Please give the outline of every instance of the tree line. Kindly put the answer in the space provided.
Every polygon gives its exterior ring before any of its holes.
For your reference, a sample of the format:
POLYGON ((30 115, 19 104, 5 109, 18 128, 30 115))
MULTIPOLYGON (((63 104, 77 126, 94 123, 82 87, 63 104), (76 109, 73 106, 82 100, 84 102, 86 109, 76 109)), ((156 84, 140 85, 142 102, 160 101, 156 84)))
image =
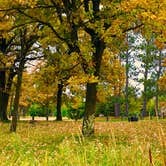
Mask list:
POLYGON ((99 0, 48 0, 44 1, 40 0, 32 1, 18 0, 20 1, 9 1, 5 2, 0 0, 0 36, 1 34, 0 48, 1 52, 0 57, 1 68, 0 73, 0 115, 1 121, 7 120, 7 108, 9 104, 9 98, 11 95, 12 84, 15 83, 15 89, 13 105, 11 131, 16 131, 20 92, 23 76, 23 72, 27 65, 30 61, 39 60, 40 65, 36 61, 35 65, 40 67, 36 72, 42 71, 37 75, 41 77, 44 84, 43 90, 47 99, 53 96, 57 96, 57 119, 61 119, 60 109, 62 101, 61 97, 65 87, 69 87, 74 90, 74 95, 78 97, 78 93, 85 93, 85 105, 82 129, 83 134, 87 136, 94 134, 94 123, 96 108, 96 104, 98 100, 98 96, 104 96, 103 91, 109 92, 115 96, 115 112, 118 117, 120 106, 119 102, 121 94, 125 83, 126 116, 128 116, 129 108, 128 102, 129 88, 129 74, 133 75, 130 69, 131 57, 136 57, 133 53, 132 49, 137 46, 137 50, 143 49, 142 53, 134 52, 141 55, 137 57, 144 69, 142 82, 144 86, 143 97, 144 95, 144 102, 142 112, 142 116, 146 116, 146 105, 149 94, 149 86, 152 80, 148 78, 153 76, 156 86, 152 83, 151 89, 155 89, 156 105, 156 112, 158 112, 158 100, 159 88, 157 82, 161 75, 162 50, 164 50, 166 30, 164 25, 165 21, 165 12, 166 4, 162 1, 129 1, 117 0, 113 1, 99 0), (154 62, 153 55, 155 55, 155 61, 158 65, 155 73, 148 74, 153 68, 154 62), (132 44, 134 39, 138 44, 140 34, 143 40, 142 45, 132 44), (82 92, 77 92, 76 88, 83 88, 86 83, 86 91, 82 92), (52 88, 47 88, 49 84, 57 88, 56 95, 52 88), (125 67, 122 66, 122 61, 125 61, 125 67), (129 36, 130 33, 134 33, 136 35, 129 36), (53 94, 49 95, 51 89, 53 94), (16 81, 13 80, 17 77, 16 81))

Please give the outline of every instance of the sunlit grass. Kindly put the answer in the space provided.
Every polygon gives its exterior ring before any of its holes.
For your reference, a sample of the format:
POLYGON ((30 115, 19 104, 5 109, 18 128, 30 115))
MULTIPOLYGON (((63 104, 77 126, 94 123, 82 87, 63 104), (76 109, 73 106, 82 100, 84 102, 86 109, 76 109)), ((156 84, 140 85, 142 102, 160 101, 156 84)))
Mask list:
POLYGON ((37 123, 20 122, 17 130, 17 134, 13 134, 9 133, 9 123, 4 124, 0 123, 0 165, 24 165, 22 166, 31 165, 53 165, 58 166, 62 165, 85 166, 87 165, 92 166, 140 166, 147 166, 151 165, 158 166, 164 166, 166 163, 166 140, 165 136, 166 128, 166 120, 155 121, 157 120, 150 121, 146 120, 132 123, 126 122, 95 122, 95 135, 91 138, 84 138, 81 134, 81 122, 74 122, 70 121, 66 122, 35 122, 37 123))

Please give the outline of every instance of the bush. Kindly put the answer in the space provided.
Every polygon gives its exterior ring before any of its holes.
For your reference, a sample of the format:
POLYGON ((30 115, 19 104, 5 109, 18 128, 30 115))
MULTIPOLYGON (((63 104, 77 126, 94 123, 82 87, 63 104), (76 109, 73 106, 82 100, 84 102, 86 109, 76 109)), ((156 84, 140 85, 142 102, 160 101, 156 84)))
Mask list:
POLYGON ((62 117, 67 117, 68 113, 68 110, 66 108, 62 108, 62 117))
POLYGON ((113 103, 109 102, 104 102, 106 103, 97 103, 95 116, 100 116, 98 115, 103 114, 105 116, 114 116, 114 108, 113 103))
MULTIPOLYGON (((47 108, 43 108, 37 104, 34 104, 30 106, 29 111, 29 115, 34 117, 37 116, 42 116, 40 117, 45 116, 47 115, 47 108)), ((49 115, 50 111, 50 109, 48 112, 49 115)))
POLYGON ((78 109, 73 108, 70 106, 67 111, 67 117, 71 119, 73 119, 77 121, 79 119, 83 118, 84 112, 84 106, 82 105, 77 108, 78 109))

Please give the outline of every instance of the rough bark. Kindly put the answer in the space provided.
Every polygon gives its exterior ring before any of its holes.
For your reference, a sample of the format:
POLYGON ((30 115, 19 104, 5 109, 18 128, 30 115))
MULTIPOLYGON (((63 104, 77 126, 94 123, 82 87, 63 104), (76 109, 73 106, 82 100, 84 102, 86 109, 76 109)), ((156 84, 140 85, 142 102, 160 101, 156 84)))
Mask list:
MULTIPOLYGON (((94 122, 96 109, 97 91, 97 83, 87 83, 86 96, 85 111, 83 121, 82 132, 84 136, 90 136, 94 134, 94 122)), ((95 69, 94 76, 95 76, 99 77, 100 71, 101 61, 103 53, 105 48, 105 44, 104 41, 99 38, 96 34, 92 33, 92 40, 95 50, 96 50, 93 55, 93 61, 95 65, 95 69)))
POLYGON ((97 83, 87 83, 86 98, 85 108, 85 112, 83 122, 82 132, 84 134, 82 135, 89 136, 94 134, 94 120, 95 116, 96 104, 96 100, 97 88, 96 90, 97 86, 97 83))
POLYGON ((57 99, 57 115, 56 120, 58 121, 62 121, 61 107, 62 103, 62 97, 63 87, 63 83, 59 83, 58 86, 57 99))
POLYGON ((20 67, 18 71, 18 75, 17 79, 16 90, 14 101, 14 109, 12 113, 12 122, 10 127, 10 131, 12 132, 16 132, 17 125, 18 113, 19 102, 20 94, 21 85, 22 81, 22 77, 24 64, 23 62, 21 65, 20 63, 20 67))

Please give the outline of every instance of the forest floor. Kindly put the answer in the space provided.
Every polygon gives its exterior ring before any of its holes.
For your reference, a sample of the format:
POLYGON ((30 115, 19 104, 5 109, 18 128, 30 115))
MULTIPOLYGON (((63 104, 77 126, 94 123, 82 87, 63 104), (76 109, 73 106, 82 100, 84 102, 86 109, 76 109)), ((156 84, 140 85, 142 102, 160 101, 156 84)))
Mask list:
POLYGON ((59 122, 53 121, 37 121, 33 123, 29 121, 22 121, 18 123, 17 133, 9 133, 10 123, 0 123, 0 166, 13 165, 20 166, 33 165, 68 166, 142 166, 166 166, 166 120, 160 120, 144 120, 136 122, 129 122, 125 121, 121 122, 95 122, 95 135, 89 139, 82 136, 81 131, 82 122, 68 121, 59 122))

